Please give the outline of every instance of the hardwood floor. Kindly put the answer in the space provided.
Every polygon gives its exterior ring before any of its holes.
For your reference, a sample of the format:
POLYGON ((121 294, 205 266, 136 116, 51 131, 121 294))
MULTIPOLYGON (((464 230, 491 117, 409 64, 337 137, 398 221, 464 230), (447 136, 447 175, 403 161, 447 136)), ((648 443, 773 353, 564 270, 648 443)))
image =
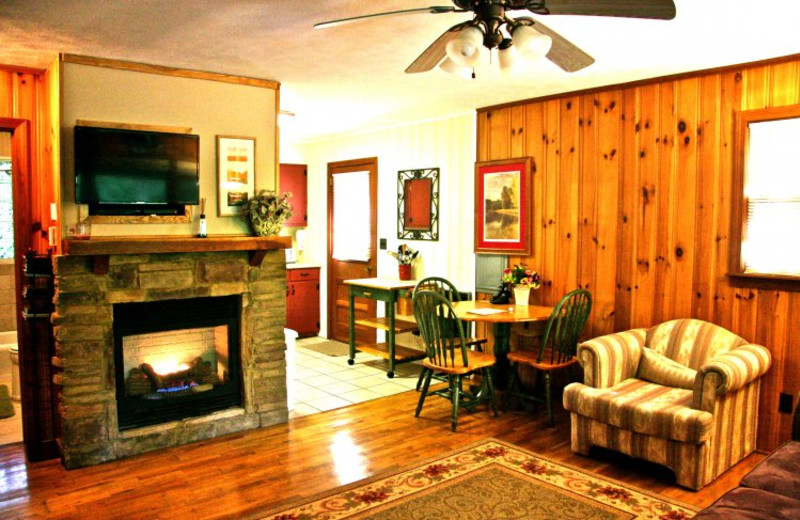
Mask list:
POLYGON ((162 450, 96 466, 66 471, 57 460, 27 464, 20 444, 0 448, 0 518, 111 519, 194 519, 250 518, 284 502, 297 500, 382 472, 398 469, 490 436, 519 445, 540 454, 657 493, 703 508, 736 484, 764 456, 754 454, 698 493, 677 487, 669 470, 606 451, 595 451, 588 458, 570 452, 568 415, 562 410, 553 429, 546 428, 546 413, 540 408, 538 415, 510 411, 495 418, 484 410, 461 414, 458 433, 449 431, 449 403, 440 398, 428 398, 420 418, 412 417, 418 394, 413 391, 315 415, 296 418, 283 425, 162 450))

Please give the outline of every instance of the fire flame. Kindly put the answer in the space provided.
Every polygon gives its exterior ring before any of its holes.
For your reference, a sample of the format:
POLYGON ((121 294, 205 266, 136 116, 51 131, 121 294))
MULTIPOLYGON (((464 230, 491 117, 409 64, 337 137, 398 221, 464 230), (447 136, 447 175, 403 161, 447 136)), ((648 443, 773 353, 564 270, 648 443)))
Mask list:
POLYGON ((156 373, 163 376, 187 370, 190 368, 188 364, 180 362, 174 359, 169 359, 165 360, 161 360, 157 362, 152 362, 151 365, 156 373))

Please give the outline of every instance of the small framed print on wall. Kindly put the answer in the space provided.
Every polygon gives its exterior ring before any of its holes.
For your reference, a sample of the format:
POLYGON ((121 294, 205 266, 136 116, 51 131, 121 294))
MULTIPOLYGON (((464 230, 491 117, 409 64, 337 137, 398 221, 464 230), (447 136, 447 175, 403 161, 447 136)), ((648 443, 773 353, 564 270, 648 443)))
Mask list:
POLYGON ((532 243, 531 203, 532 197, 531 166, 532 161, 530 157, 492 161, 476 162, 475 169, 475 199, 474 252, 479 253, 496 253, 510 255, 531 255, 532 243))
POLYGON ((242 207, 254 193, 255 161, 255 138, 217 135, 218 199, 218 216, 232 216, 241 214, 242 207))

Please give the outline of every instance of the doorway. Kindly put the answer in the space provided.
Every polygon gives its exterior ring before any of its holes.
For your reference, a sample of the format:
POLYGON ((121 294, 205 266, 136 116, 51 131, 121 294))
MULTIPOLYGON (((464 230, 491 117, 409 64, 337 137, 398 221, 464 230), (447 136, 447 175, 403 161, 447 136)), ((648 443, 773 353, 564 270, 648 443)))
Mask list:
POLYGON ((17 346, 16 287, 14 257, 13 191, 12 172, 11 132, 0 130, 0 445, 23 441, 20 401, 20 391, 18 353, 17 346))
MULTIPOLYGON (((328 338, 345 343, 349 341, 349 289, 344 280, 375 277, 377 264, 377 157, 328 163, 328 338)), ((358 298, 355 303, 356 319, 376 316, 376 300, 358 298)), ((360 344, 376 343, 376 333, 374 329, 356 326, 356 342, 360 344)))

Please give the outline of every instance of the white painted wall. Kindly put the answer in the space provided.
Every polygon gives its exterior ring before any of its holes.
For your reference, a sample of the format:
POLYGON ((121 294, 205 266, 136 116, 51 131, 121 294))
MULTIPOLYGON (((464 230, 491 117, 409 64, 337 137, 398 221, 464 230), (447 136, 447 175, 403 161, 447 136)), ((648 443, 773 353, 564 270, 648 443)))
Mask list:
MULTIPOLYGON (((313 143, 281 146, 281 162, 308 164, 308 205, 309 223, 307 228, 305 249, 298 257, 298 262, 321 265, 321 273, 321 335, 326 336, 327 312, 327 165, 331 162, 370 157, 378 157, 378 238, 387 238, 388 250, 395 250, 403 242, 421 253, 414 265, 414 278, 434 275, 447 277, 461 290, 474 291, 473 219, 474 163, 476 155, 475 114, 471 113, 407 126, 389 128, 313 143), (440 168, 440 237, 438 241, 403 241, 397 239, 397 171, 436 167, 440 168)), ((384 251, 378 251, 378 277, 397 277, 397 262, 384 251)))

